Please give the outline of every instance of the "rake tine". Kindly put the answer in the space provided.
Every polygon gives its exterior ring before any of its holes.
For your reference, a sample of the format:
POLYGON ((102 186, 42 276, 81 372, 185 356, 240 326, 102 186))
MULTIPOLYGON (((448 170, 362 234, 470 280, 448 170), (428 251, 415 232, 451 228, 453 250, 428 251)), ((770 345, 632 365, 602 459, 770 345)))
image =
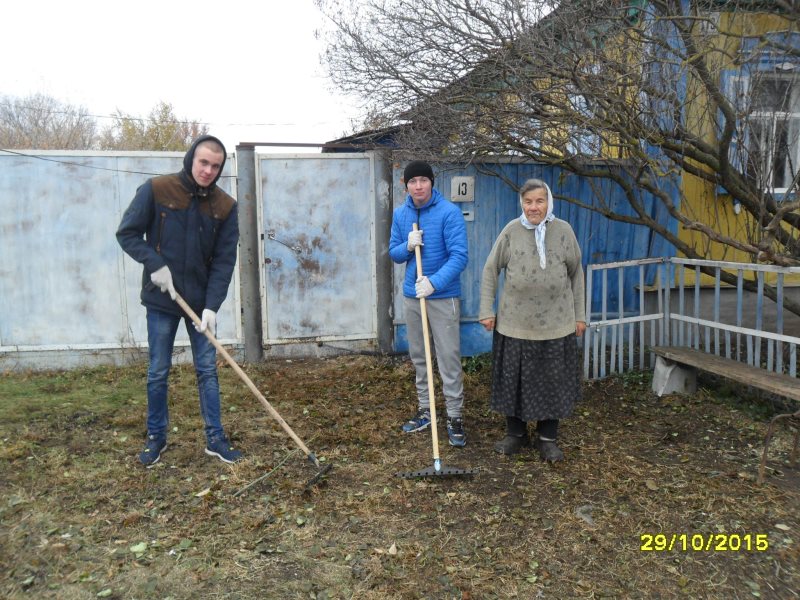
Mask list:
POLYGON ((477 468, 468 469, 449 467, 441 467, 437 470, 434 466, 416 471, 404 472, 397 472, 395 475, 402 478, 409 479, 434 477, 463 476, 471 476, 477 474, 480 470, 477 468))

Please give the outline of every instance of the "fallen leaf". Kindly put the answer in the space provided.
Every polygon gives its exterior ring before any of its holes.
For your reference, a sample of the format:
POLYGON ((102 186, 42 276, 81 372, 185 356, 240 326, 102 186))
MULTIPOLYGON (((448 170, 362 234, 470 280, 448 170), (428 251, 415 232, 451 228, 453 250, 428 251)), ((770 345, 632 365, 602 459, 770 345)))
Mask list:
POLYGON ((202 490, 194 494, 195 497, 202 497, 210 493, 211 492, 211 488, 210 487, 202 490))
POLYGON ((775 525, 775 528, 784 531, 790 531, 791 528, 784 524, 780 523, 775 525))
POLYGON ((135 512, 125 516, 122 521, 122 525, 127 527, 135 524, 140 521, 143 517, 142 513, 135 512))
POLYGON ((584 520, 588 524, 593 526, 595 524, 591 515, 593 508, 591 505, 585 505, 578 507, 575 511, 576 516, 584 520))
POLYGON ((136 554, 140 555, 144 553, 147 549, 147 542, 142 542, 137 544, 136 544, 129 547, 129 551, 136 554))
POLYGON ((659 489, 658 486, 655 481, 651 479, 647 479, 646 481, 645 479, 645 484, 648 489, 652 491, 656 491, 659 489))
POLYGON ((182 539, 178 545, 179 546, 177 546, 179 550, 185 550, 191 547, 192 545, 192 540, 188 539, 182 539))
POLYGON ((393 556, 396 555, 397 555, 398 551, 395 543, 393 543, 390 547, 388 551, 389 554, 393 556))

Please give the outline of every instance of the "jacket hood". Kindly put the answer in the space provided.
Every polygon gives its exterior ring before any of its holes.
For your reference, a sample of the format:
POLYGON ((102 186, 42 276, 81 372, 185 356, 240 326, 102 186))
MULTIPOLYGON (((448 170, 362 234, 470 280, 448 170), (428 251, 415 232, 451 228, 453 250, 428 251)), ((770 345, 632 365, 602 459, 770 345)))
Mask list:
POLYGON ((206 141, 213 141, 219 144, 223 150, 223 159, 219 172, 214 180, 206 189, 213 188, 222 174, 227 158, 227 152, 223 143, 217 137, 210 135, 203 135, 194 140, 190 148, 186 153, 183 160, 183 173, 193 185, 200 189, 204 189, 194 181, 192 174, 192 168, 194 156, 198 145, 206 141))

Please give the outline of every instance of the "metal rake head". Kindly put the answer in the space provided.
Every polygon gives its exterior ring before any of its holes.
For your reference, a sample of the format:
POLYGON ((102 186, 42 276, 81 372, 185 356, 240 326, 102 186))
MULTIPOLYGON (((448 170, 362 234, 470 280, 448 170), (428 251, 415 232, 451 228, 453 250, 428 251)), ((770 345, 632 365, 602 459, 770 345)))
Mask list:
POLYGON ((433 466, 427 468, 415 471, 405 472, 399 472, 395 473, 396 476, 407 479, 424 478, 431 477, 429 478, 456 476, 462 476, 469 477, 479 472, 479 469, 466 469, 450 467, 440 467, 438 470, 433 466))
POLYGON ((304 488, 307 492, 310 488, 318 483, 333 467, 333 463, 328 463, 323 466, 322 465, 320 469, 311 479, 307 481, 304 488))

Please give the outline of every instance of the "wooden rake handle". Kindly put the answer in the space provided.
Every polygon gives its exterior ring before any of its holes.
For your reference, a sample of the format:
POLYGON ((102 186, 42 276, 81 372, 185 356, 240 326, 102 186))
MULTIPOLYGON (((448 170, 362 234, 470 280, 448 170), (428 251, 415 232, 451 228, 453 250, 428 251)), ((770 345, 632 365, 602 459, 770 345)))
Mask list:
MULTIPOLYGON (((429 335, 429 325, 427 316, 426 303, 425 298, 420 298, 420 306, 427 374, 429 401, 429 406, 431 421, 433 455, 435 466, 440 464, 437 423, 436 418, 436 408, 434 394, 434 384, 431 353, 429 335)), ((417 279, 423 276, 423 272, 420 246, 415 246, 416 269, 417 279)), ((418 231, 418 223, 413 223, 413 230, 418 231)))
MULTIPOLYGON (((208 328, 203 333, 215 347, 228 363, 240 378, 260 401, 271 415, 311 461, 319 468, 320 464, 314 453, 310 451, 307 447, 286 422, 261 393, 252 381, 239 366, 222 345, 214 336, 208 328)), ((191 319, 195 325, 199 328, 202 321, 180 295, 176 293, 175 301, 191 319)))

